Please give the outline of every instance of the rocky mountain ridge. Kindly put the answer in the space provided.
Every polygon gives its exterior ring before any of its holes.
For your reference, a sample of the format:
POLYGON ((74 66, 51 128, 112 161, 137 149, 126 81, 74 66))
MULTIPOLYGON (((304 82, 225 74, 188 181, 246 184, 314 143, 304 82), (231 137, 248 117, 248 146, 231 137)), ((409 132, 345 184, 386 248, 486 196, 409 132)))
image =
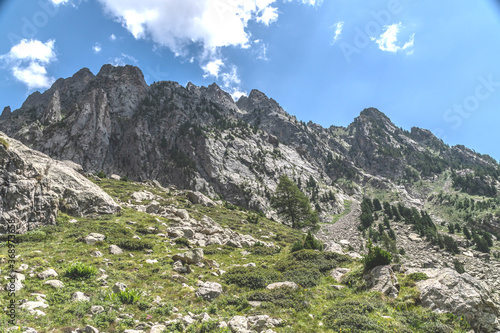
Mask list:
MULTIPOLYGON (((381 112, 373 108, 366 109, 347 128, 337 127, 324 128, 311 122, 306 124, 285 112, 277 102, 256 90, 234 102, 230 96, 215 84, 205 87, 198 87, 190 83, 185 87, 170 81, 146 84, 141 71, 133 66, 116 67, 106 64, 95 77, 88 69, 83 69, 70 78, 57 80, 51 88, 42 94, 38 92, 31 94, 21 108, 11 113, 4 112, 0 120, 0 129, 10 136, 57 159, 70 160, 81 165, 86 172, 103 171, 108 174, 114 173, 136 180, 157 180, 164 185, 169 184, 204 192, 210 196, 220 196, 232 203, 263 212, 277 218, 269 205, 269 197, 276 187, 279 176, 285 174, 303 185, 313 178, 316 188, 304 188, 320 212, 321 221, 327 221, 342 210, 344 199, 361 194, 359 186, 369 182, 397 191, 394 184, 408 178, 423 179, 436 176, 448 169, 481 169, 490 174, 498 174, 498 163, 489 157, 475 153, 462 146, 449 147, 428 131, 416 128, 408 132, 397 127, 381 112), (335 200, 320 200, 331 191, 335 196, 335 200)), ((488 183, 498 188, 497 179, 487 179, 488 183)))
MULTIPOLYGON (((57 80, 47 92, 31 94, 19 110, 4 109, 0 117, 0 228, 0 236, 5 236, 7 225, 15 225, 20 238, 18 259, 23 262, 13 273, 13 288, 22 294, 22 323, 33 323, 31 316, 55 318, 74 328, 76 318, 59 316, 66 311, 86 319, 86 326, 73 332, 100 332, 96 327, 116 332, 269 332, 301 332, 358 329, 362 331, 469 332, 495 332, 500 330, 500 263, 500 232, 499 165, 494 159, 460 146, 449 147, 425 129, 402 130, 376 108, 365 109, 349 126, 324 128, 311 122, 307 124, 288 114, 277 102, 256 89, 236 102, 218 86, 198 87, 190 83, 185 88, 175 82, 158 82, 148 86, 140 70, 134 66, 116 67, 106 64, 96 76, 84 68, 70 78, 57 80), (270 200, 283 173, 293 180, 310 199, 322 222, 312 234, 323 243, 323 251, 293 250, 297 243, 305 245, 307 238, 302 231, 286 227, 287 222, 270 207, 270 200), (390 251, 394 262, 364 270, 361 260, 367 252, 367 239, 390 251), (371 226, 362 229, 362 218, 369 200, 371 226), (74 282, 72 274, 82 274, 85 269, 96 279, 74 282), (33 245, 51 255, 42 258, 31 252, 33 245), (161 300, 167 289, 176 308, 161 300), (61 273, 61 280, 37 281, 57 277, 61 273), (126 289, 129 284, 140 289, 126 289)), ((58 327, 54 322, 38 323, 36 327, 58 327)))

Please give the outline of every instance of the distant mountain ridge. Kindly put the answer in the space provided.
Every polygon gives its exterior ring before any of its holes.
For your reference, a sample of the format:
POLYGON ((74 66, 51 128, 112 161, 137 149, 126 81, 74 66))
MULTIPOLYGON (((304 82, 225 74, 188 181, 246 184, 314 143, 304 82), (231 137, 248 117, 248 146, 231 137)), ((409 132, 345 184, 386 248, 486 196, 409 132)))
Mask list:
POLYGON ((478 154, 462 146, 449 147, 427 130, 412 128, 410 132, 397 128, 386 115, 374 108, 365 109, 347 128, 334 126, 326 128, 311 122, 305 123, 290 115, 274 100, 257 90, 252 90, 248 97, 243 96, 235 103, 231 96, 214 83, 207 87, 198 87, 190 83, 185 87, 171 81, 157 82, 147 86, 140 68, 132 66, 115 67, 111 65, 104 65, 96 76, 85 67, 70 78, 57 80, 52 87, 43 93, 36 92, 29 96, 21 108, 10 113, 4 111, 0 119, 0 130, 30 147, 62 160, 71 160, 81 165, 86 172, 103 171, 108 174, 114 173, 136 180, 155 179, 162 183, 198 190, 212 196, 218 195, 235 204, 265 212, 272 216, 269 199, 281 174, 286 174, 301 184, 321 212, 322 220, 327 221, 331 215, 342 211, 344 200, 361 193, 360 184, 375 183, 382 188, 393 188, 402 181, 436 177, 446 170, 478 170, 488 186, 498 187, 499 164, 489 156, 478 154), (320 199, 331 191, 335 194, 335 201, 320 199), (311 178, 317 183, 315 189, 305 186, 311 178))

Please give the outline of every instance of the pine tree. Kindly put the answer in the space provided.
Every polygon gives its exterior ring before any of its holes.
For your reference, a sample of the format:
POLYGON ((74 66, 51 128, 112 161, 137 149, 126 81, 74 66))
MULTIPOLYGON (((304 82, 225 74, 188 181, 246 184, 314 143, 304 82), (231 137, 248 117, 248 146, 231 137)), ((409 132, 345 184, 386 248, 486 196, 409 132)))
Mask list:
POLYGON ((378 211, 382 210, 382 206, 379 200, 380 199, 375 198, 374 200, 373 198, 373 207, 374 211, 378 211))
POLYGON ((463 227, 463 232, 465 236, 469 241, 472 237, 470 233, 470 232, 466 226, 463 227))
POLYGON ((313 226, 317 224, 318 220, 317 213, 312 211, 309 200, 293 181, 291 181, 286 175, 280 176, 280 179, 275 194, 271 200, 272 207, 277 210, 278 214, 282 215, 291 221, 292 227, 297 229, 306 226, 313 226))

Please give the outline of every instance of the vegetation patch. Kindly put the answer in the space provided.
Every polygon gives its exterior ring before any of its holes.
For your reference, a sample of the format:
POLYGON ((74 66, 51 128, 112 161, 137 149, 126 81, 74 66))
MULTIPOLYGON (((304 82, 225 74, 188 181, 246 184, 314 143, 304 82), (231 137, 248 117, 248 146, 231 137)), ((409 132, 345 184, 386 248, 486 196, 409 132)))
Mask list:
POLYGON ((230 284, 234 284, 240 287, 245 287, 251 289, 261 289, 274 282, 280 281, 283 277, 280 273, 272 269, 259 267, 245 267, 242 266, 238 267, 233 267, 221 277, 225 282, 230 284))
POLYGON ((64 276, 74 280, 83 280, 90 279, 96 276, 98 272, 97 268, 94 268, 96 267, 80 262, 76 262, 78 263, 74 263, 69 267, 67 269, 64 273, 64 276))

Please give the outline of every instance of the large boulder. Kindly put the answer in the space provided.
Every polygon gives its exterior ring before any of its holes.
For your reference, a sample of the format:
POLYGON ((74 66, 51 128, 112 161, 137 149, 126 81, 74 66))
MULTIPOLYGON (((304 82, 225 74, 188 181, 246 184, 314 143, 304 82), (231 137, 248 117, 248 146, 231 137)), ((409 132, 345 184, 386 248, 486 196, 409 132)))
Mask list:
POLYGON ((289 288, 294 289, 294 290, 298 288, 298 285, 294 282, 287 281, 283 282, 279 282, 270 284, 267 286, 266 285, 266 289, 271 290, 283 288, 289 288))
POLYGON ((211 301, 218 297, 222 292, 222 287, 219 283, 213 282, 201 282, 201 280, 198 284, 199 288, 196 292, 196 296, 204 298, 203 299, 211 301))
POLYGON ((120 206, 115 203, 111 197, 66 163, 52 159, 48 156, 25 146, 18 141, 8 137, 0 131, 0 136, 8 145, 0 144, 0 205, 0 233, 23 233, 45 224, 54 225, 59 210, 75 216, 85 215, 95 213, 114 213, 120 210, 120 206), (8 225, 14 226, 7 230, 8 225))
POLYGON ((425 280, 417 282, 417 286, 420 291, 422 305, 431 309, 437 312, 450 312, 458 316, 464 316, 472 326, 476 332, 495 332, 500 331, 500 304, 498 296, 494 295, 490 287, 467 273, 460 274, 454 270, 449 268, 432 269, 414 268, 407 270, 407 274, 418 272, 426 274, 429 278, 425 280))
POLYGON ((202 261, 204 256, 203 251, 204 250, 200 248, 196 248, 183 253, 174 255, 172 258, 175 261, 179 260, 185 263, 190 264, 196 264, 202 261))
POLYGON ((390 265, 384 265, 380 266, 377 266, 370 271, 365 277, 371 289, 375 291, 378 291, 387 296, 393 298, 397 298, 399 291, 399 285, 397 277, 390 265))
POLYGON ((216 206, 216 203, 209 198, 204 195, 200 192, 196 191, 188 191, 187 194, 188 199, 194 204, 199 204, 203 206, 211 207, 216 206))

